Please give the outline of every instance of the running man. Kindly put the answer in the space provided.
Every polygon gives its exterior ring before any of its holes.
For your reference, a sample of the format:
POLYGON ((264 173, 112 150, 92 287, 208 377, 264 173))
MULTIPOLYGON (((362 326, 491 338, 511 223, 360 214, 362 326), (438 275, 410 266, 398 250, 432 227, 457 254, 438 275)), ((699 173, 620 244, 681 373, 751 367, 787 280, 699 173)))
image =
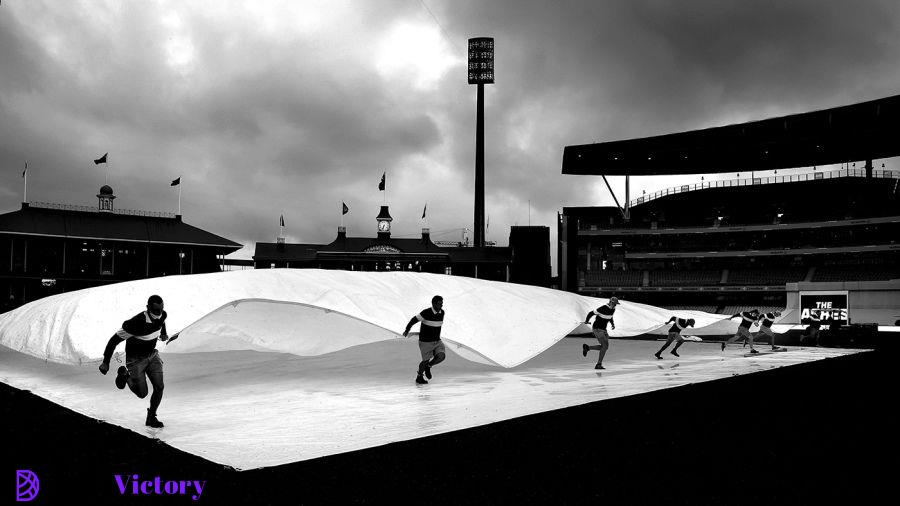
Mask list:
POLYGON ((588 350, 599 350, 599 356, 595 369, 604 369, 602 362, 609 347, 609 336, 606 328, 607 324, 611 325, 611 329, 615 329, 615 324, 613 320, 613 316, 618 300, 616 297, 610 297, 608 303, 587 314, 584 324, 588 324, 592 316, 596 316, 592 326, 594 335, 600 344, 595 346, 589 346, 583 343, 583 356, 587 356, 588 350))
POLYGON ((782 349, 775 345, 775 335, 771 328, 772 325, 777 318, 781 316, 781 312, 776 311, 772 312, 766 313, 760 316, 757 322, 760 326, 759 332, 751 339, 751 341, 760 335, 760 333, 767 335, 771 340, 771 347, 772 351, 782 349))
POLYGON ((759 309, 752 309, 754 310, 738 313, 729 318, 730 319, 741 317, 742 319, 738 327, 736 334, 727 340, 722 342, 721 347, 722 351, 725 351, 726 345, 732 343, 741 338, 747 338, 751 348, 750 353, 755 354, 760 353, 754 348, 752 335, 750 333, 749 329, 759 318, 759 309))
MULTIPOLYGON (((169 339, 166 330, 165 321, 167 314, 163 309, 163 299, 157 295, 153 295, 148 299, 146 310, 123 322, 121 328, 109 340, 104 351, 104 357, 99 369, 105 376, 109 370, 110 361, 115 349, 122 341, 126 341, 126 365, 118 368, 115 383, 119 389, 124 389, 126 384, 135 395, 143 400, 148 394, 147 378, 153 387, 145 424, 153 428, 161 428, 165 425, 157 419, 156 414, 162 398, 164 388, 163 371, 163 363, 156 349, 157 339, 164 342, 169 339)), ((171 339, 177 338, 177 333, 171 339)))
POLYGON ((673 316, 666 323, 666 324, 674 322, 674 324, 669 330, 667 341, 655 355, 656 359, 662 359, 661 353, 674 341, 678 340, 675 346, 670 353, 677 357, 681 357, 677 352, 677 350, 685 341, 681 334, 682 330, 687 327, 692 327, 696 324, 694 319, 684 319, 673 316))
POLYGON ((443 300, 442 296, 437 295, 432 298, 432 305, 413 317, 408 323, 402 335, 407 338, 411 328, 416 322, 421 322, 419 337, 419 344, 422 360, 419 364, 415 382, 420 385, 429 383, 425 378, 432 379, 431 368, 445 359, 445 347, 440 338, 441 329, 445 314, 442 308, 443 300))
POLYGON ((806 330, 804 331, 805 337, 801 337, 801 344, 812 344, 818 346, 818 336, 821 325, 821 312, 817 309, 810 309, 809 317, 810 323, 806 330))

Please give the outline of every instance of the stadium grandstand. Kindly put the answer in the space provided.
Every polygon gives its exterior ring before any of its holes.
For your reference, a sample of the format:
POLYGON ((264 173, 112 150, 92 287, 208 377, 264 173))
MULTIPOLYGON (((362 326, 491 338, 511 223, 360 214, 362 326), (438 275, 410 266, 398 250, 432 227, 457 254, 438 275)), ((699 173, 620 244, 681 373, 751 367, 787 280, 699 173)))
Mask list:
MULTIPOLYGON (((630 200, 627 194, 623 206, 590 207, 565 207, 558 222, 560 283, 563 290, 604 297, 612 295, 674 309, 694 308, 732 314, 741 308, 782 309, 791 303, 787 286, 801 286, 800 290, 845 288, 848 283, 884 282, 900 279, 900 171, 884 168, 883 159, 900 155, 900 144, 890 138, 900 116, 900 95, 865 103, 723 127, 637 139, 566 147, 563 160, 563 174, 606 176, 626 176, 626 193, 630 176, 726 173, 736 171, 751 176, 751 170, 793 169, 790 175, 739 178, 678 186, 630 200), (816 165, 833 165, 841 169, 821 170, 816 165)), ((878 296, 897 299, 897 286, 890 290, 878 296)), ((884 313, 898 310, 886 307, 884 313)))

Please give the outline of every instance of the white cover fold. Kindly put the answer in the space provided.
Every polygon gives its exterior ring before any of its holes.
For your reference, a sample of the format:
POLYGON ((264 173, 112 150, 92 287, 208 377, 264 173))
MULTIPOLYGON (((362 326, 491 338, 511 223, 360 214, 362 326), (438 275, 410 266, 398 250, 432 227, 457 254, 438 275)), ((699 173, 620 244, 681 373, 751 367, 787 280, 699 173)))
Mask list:
MULTIPOLYGON (((365 272, 307 269, 264 269, 153 278, 91 288, 43 298, 0 316, 0 345, 54 362, 74 364, 98 361, 109 338, 125 320, 145 308, 147 297, 156 293, 164 298, 169 334, 182 333, 171 345, 158 344, 167 353, 236 350, 272 351, 307 356, 330 353, 358 345, 400 338, 408 320, 429 305, 433 295, 442 295, 447 316, 440 335, 451 350, 469 360, 510 368, 529 360, 572 332, 590 332, 590 327, 582 324, 587 313, 608 301, 539 287, 445 275, 405 272, 365 272)), ((616 308, 614 337, 665 332, 672 311, 625 300, 616 308)), ((726 316, 694 311, 677 311, 677 316, 697 319, 697 327, 684 332, 705 336, 704 326, 720 334, 734 332, 737 321, 725 322, 726 316)))

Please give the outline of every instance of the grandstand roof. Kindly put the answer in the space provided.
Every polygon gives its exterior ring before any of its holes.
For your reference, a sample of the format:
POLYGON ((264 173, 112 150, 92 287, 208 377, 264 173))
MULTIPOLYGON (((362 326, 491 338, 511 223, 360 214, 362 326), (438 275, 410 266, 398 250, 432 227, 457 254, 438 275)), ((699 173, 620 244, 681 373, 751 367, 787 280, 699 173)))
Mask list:
POLYGON ((736 171, 765 170, 834 164, 852 161, 900 156, 900 144, 896 139, 896 129, 900 119, 900 94, 876 100, 828 109, 738 124, 650 137, 564 147, 562 173, 578 175, 665 175, 719 173, 736 171))
POLYGON ((223 253, 230 253, 242 248, 240 244, 183 222, 180 217, 159 217, 61 209, 35 207, 23 203, 22 208, 12 212, 0 214, 0 234, 6 234, 74 239, 88 239, 204 246, 217 248, 223 253))

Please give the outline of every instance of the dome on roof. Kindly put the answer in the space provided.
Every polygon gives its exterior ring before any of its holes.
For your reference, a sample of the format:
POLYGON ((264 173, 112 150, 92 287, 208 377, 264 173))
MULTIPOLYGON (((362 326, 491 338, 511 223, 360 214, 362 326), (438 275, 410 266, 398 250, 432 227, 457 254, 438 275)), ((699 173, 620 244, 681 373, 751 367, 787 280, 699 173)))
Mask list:
POLYGON ((113 190, 109 185, 105 185, 100 188, 100 195, 113 195, 113 190))

